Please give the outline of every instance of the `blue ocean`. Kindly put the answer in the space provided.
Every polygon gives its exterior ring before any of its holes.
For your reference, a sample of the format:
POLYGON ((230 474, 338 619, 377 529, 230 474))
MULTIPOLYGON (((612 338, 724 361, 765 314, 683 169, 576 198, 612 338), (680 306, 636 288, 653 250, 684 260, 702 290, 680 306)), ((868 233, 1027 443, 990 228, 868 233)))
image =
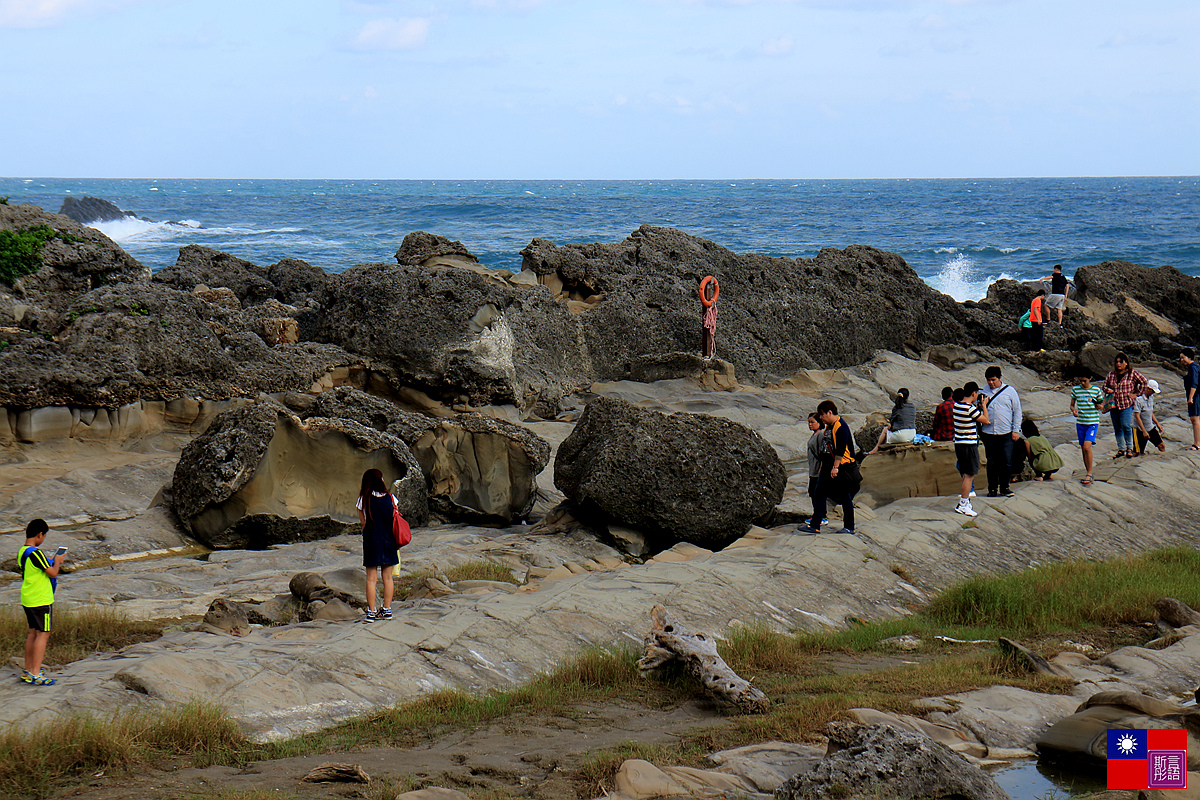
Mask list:
POLYGON ((853 180, 522 181, 241 180, 0 178, 0 197, 58 212, 66 195, 100 197, 142 217, 95 225, 154 271, 174 263, 180 246, 196 244, 224 251, 261 265, 296 257, 334 273, 363 262, 390 262, 404 235, 419 229, 461 241, 485 266, 520 270, 520 250, 537 236, 559 244, 621 241, 642 224, 675 227, 736 251, 788 257, 813 257, 821 248, 865 244, 900 254, 927 283, 959 300, 982 298, 989 284, 1004 276, 1024 280, 1045 276, 1060 262, 1069 276, 1079 267, 1115 258, 1151 267, 1169 264, 1188 274, 1200 275, 1200 177, 853 180))

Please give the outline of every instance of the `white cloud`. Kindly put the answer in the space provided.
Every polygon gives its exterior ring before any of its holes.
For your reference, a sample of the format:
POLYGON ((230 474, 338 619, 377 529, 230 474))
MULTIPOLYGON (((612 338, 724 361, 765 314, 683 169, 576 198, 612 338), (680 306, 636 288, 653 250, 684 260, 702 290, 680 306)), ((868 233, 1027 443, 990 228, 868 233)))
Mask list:
POLYGON ((0 0, 0 28, 36 28, 53 26, 78 13, 102 13, 112 11, 131 4, 139 0, 0 0))
POLYGON ((427 38, 429 27, 429 20, 424 18, 413 18, 409 19, 379 19, 368 22, 358 32, 351 43, 355 49, 367 51, 412 49, 423 45, 427 38))
POLYGON ((781 56, 789 54, 793 50, 794 44, 794 38, 790 34, 765 42, 760 50, 762 54, 768 56, 781 56))

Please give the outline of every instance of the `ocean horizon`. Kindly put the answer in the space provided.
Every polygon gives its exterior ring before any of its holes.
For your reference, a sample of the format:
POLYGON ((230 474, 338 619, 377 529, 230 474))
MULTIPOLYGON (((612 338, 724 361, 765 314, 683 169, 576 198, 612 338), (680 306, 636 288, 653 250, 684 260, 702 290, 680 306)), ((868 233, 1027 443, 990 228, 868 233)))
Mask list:
POLYGON ((390 262, 406 233, 422 230, 462 242, 485 266, 520 271, 521 249, 536 237, 562 244, 618 243, 643 224, 677 228, 737 252, 812 259, 822 248, 868 245, 900 254, 929 285, 959 300, 980 299, 997 279, 1031 280, 1046 276, 1057 263, 1070 275, 1083 266, 1117 259, 1151 267, 1170 265, 1189 275, 1200 275, 1200 176, 1157 177, 916 179, 694 180, 341 180, 0 178, 0 195, 57 213, 66 197, 96 196, 138 216, 94 225, 155 272, 174 263, 181 246, 199 244, 263 265, 294 257, 336 273, 360 263, 390 262))

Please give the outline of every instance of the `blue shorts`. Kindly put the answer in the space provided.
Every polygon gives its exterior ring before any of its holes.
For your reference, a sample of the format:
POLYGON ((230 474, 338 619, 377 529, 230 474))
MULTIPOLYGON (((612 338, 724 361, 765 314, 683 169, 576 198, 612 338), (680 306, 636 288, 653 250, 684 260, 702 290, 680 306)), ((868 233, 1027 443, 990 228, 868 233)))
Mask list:
POLYGON ((1189 417, 1195 417, 1200 416, 1200 391, 1198 391, 1193 401, 1187 403, 1189 417))
POLYGON ((1097 423, 1085 425, 1076 423, 1076 428, 1078 441, 1081 446, 1086 442, 1095 443, 1098 427, 1097 423))

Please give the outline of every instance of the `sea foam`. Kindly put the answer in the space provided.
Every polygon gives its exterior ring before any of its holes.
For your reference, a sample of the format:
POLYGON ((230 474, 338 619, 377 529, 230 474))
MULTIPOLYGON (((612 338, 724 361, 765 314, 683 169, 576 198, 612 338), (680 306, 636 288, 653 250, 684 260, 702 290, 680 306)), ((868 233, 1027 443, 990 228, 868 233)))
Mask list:
POLYGON ((979 300, 986 296, 988 287, 995 281, 1013 276, 1003 272, 998 275, 989 275, 982 271, 974 260, 963 252, 952 251, 954 256, 946 262, 939 271, 924 279, 930 286, 960 302, 968 300, 979 300))

